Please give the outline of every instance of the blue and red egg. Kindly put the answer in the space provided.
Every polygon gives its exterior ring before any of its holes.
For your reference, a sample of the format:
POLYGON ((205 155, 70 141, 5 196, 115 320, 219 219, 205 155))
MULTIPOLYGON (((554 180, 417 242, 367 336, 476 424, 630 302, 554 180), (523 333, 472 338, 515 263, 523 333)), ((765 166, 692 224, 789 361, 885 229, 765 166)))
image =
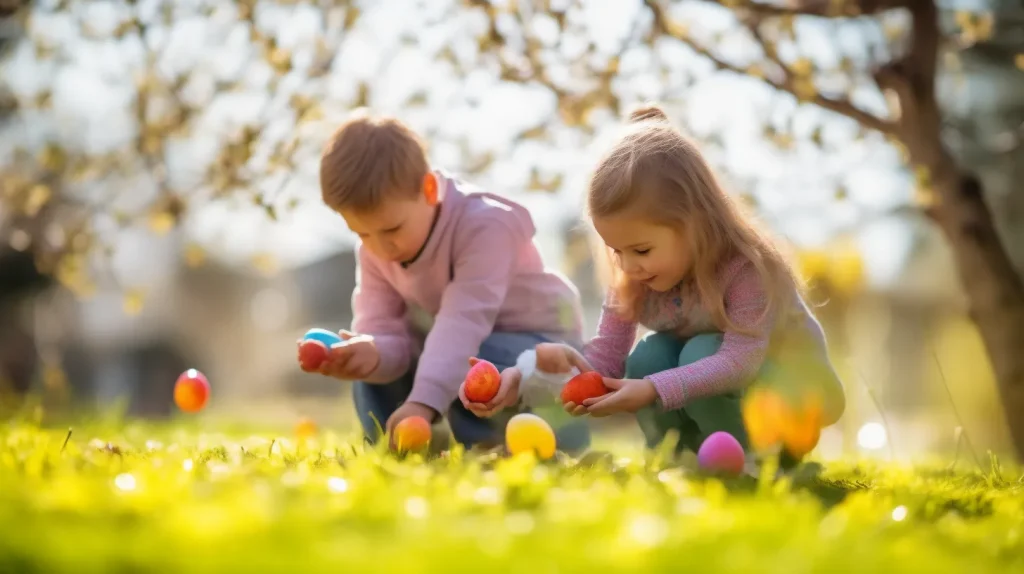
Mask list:
POLYGON ((299 360, 301 368, 305 371, 309 372, 316 371, 328 356, 330 347, 334 344, 342 341, 341 337, 337 334, 328 330, 320 328, 311 328, 303 337, 299 345, 299 360))

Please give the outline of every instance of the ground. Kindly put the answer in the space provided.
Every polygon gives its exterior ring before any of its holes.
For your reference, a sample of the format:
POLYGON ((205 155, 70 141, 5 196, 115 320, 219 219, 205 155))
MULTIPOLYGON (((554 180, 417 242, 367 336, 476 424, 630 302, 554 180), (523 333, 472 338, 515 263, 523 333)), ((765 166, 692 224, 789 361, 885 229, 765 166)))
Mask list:
POLYGON ((33 572, 422 572, 657 572, 1024 572, 1024 484, 1020 469, 985 459, 986 469, 964 462, 917 467, 829 461, 777 479, 722 480, 697 473, 691 459, 673 460, 626 445, 611 445, 577 459, 561 456, 551 461, 454 451, 438 457, 399 456, 323 430, 307 441, 282 433, 230 427, 211 429, 192 422, 156 424, 93 421, 71 428, 22 419, 4 421, 0 440, 0 571, 33 572))

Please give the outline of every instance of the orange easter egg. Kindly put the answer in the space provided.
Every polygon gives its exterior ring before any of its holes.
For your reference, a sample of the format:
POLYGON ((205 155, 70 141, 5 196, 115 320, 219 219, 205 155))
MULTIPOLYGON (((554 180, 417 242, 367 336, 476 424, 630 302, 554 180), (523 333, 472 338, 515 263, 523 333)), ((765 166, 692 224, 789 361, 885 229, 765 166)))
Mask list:
POLYGON ((318 430, 316 423, 311 418, 303 417, 296 423, 295 432, 298 437, 303 439, 315 436, 318 430))
POLYGON ((176 382, 174 389, 174 400, 178 407, 183 411, 191 413, 198 412, 204 407, 208 400, 210 392, 210 385, 205 375, 195 369, 190 369, 180 375, 176 382))
POLYGON ((801 458, 812 451, 816 447, 820 437, 822 410, 818 401, 808 400, 799 409, 791 408, 784 419, 782 427, 782 441, 788 453, 796 458, 801 458))
POLYGON ((402 420, 394 427, 393 434, 393 441, 398 451, 413 451, 421 449, 429 445, 431 438, 431 425, 424 417, 412 416, 402 420))
POLYGON ((751 447, 757 451, 766 451, 777 445, 782 439, 782 427, 786 409, 784 401, 777 393, 765 388, 757 388, 748 392, 742 404, 742 414, 751 447))

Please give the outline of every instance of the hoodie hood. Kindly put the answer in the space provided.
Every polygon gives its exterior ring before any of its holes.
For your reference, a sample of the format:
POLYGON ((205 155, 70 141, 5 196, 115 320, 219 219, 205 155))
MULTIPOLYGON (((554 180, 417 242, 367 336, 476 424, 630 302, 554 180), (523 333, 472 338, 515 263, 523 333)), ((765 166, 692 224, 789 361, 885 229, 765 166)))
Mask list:
POLYGON ((427 261, 435 261, 439 251, 451 245, 451 239, 459 223, 467 219, 472 220, 499 219, 515 232, 517 240, 522 242, 531 241, 537 230, 529 211, 523 206, 499 195, 487 192, 475 185, 458 179, 446 171, 434 169, 433 173, 438 181, 440 213, 425 246, 415 261, 408 264, 407 268, 413 269, 427 261))

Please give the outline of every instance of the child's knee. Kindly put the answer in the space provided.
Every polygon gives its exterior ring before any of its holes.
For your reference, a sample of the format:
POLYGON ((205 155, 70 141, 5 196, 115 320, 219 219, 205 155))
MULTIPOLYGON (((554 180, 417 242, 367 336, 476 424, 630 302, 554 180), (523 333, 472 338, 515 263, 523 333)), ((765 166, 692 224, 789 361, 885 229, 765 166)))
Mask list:
POLYGON ((742 393, 736 392, 731 392, 695 400, 681 409, 687 418, 692 421, 697 430, 696 434, 695 449, 699 447, 707 437, 716 432, 723 431, 729 433, 746 449, 750 445, 743 416, 742 407, 742 393))
POLYGON ((678 366, 689 364, 717 353, 721 346, 723 339, 723 334, 719 333, 706 333, 696 335, 687 340, 678 355, 678 366))
POLYGON ((562 451, 574 456, 586 450, 591 445, 591 436, 589 426, 584 418, 570 421, 564 425, 555 427, 556 442, 557 448, 562 451))
POLYGON ((492 332, 481 344, 476 356, 492 363, 501 370, 515 365, 518 358, 524 351, 535 348, 540 343, 548 342, 547 339, 538 334, 530 333, 504 332, 492 332))
POLYGON ((461 403, 455 402, 447 414, 447 422, 454 438, 457 442, 468 448, 479 446, 489 448, 501 443, 503 436, 504 425, 507 421, 508 415, 503 413, 493 418, 480 418, 464 408, 461 403))
POLYGON ((678 339, 671 334, 661 333, 650 333, 641 340, 627 358, 626 363, 625 377, 633 379, 641 378, 654 373, 670 369, 678 366, 676 359, 682 346, 678 339))

